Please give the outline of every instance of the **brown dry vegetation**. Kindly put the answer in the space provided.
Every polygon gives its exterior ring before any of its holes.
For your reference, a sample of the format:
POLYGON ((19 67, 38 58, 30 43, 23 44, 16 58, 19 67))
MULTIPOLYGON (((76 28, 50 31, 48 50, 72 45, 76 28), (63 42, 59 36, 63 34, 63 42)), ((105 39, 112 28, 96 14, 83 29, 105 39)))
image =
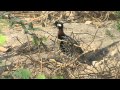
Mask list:
POLYGON ((11 46, 13 50, 7 53, 0 52, 1 56, 0 58, 3 65, 0 67, 0 71, 1 77, 2 78, 8 75, 16 70, 20 68, 24 68, 29 69, 32 73, 31 78, 33 78, 40 73, 44 73, 46 77, 47 78, 51 78, 55 76, 62 76, 66 79, 77 79, 88 78, 86 79, 93 78, 98 78, 102 79, 111 78, 120 78, 120 67, 119 56, 120 58, 119 52, 120 48, 119 35, 120 35, 115 26, 115 20, 117 20, 118 19, 115 13, 116 12, 110 11, 33 11, 29 12, 25 11, 14 11, 10 12, 13 16, 18 17, 27 21, 28 22, 26 23, 33 22, 34 26, 34 27, 38 27, 43 30, 35 31, 33 32, 39 37, 46 37, 47 41, 44 42, 47 48, 47 52, 45 48, 41 46, 39 50, 31 51, 27 50, 31 44, 31 42, 27 43, 33 39, 28 35, 25 35, 21 27, 16 25, 13 29, 6 28, 2 31, 7 37, 7 45, 5 46, 11 46), (72 56, 74 57, 69 57, 63 54, 59 49, 59 41, 61 40, 56 39, 57 34, 57 30, 53 27, 53 23, 57 20, 64 21, 65 25, 65 33, 69 35, 81 43, 80 46, 84 49, 84 53, 82 55, 72 56), (110 36, 109 31, 114 37, 114 38, 110 36), (86 21, 90 21, 90 23, 86 24, 86 21))

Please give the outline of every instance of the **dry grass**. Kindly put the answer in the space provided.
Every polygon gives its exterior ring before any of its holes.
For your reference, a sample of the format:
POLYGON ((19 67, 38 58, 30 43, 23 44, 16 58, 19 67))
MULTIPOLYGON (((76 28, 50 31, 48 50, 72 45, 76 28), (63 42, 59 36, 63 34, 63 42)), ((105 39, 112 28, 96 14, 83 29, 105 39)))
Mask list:
MULTIPOLYGON (((25 18, 29 17, 33 18, 31 20, 33 22, 38 22, 42 24, 44 26, 50 25, 52 23, 57 20, 63 21, 66 22, 71 22, 71 23, 75 22, 79 23, 79 22, 83 23, 81 22, 85 23, 83 22, 88 21, 100 22, 108 20, 114 20, 116 19, 116 15, 115 11, 23 11, 19 12, 21 11, 17 11, 13 12, 13 10, 11 13, 16 16, 25 18)), ((30 21, 30 19, 28 20, 30 21)))
MULTIPOLYGON (((9 73, 22 67, 24 68, 28 68, 32 73, 32 77, 30 78, 33 78, 40 73, 44 73, 47 78, 51 78, 54 76, 62 76, 66 79, 103 79, 116 79, 120 77, 119 69, 120 65, 119 58, 114 58, 118 56, 119 56, 119 52, 115 50, 114 51, 113 48, 115 49, 116 45, 118 44, 119 45, 119 41, 117 44, 105 48, 110 51, 108 52, 103 54, 105 54, 102 58, 102 59, 100 58, 101 56, 99 52, 93 51, 93 53, 90 52, 92 51, 86 50, 86 53, 85 53, 81 55, 77 55, 77 58, 76 56, 70 57, 62 53, 59 49, 57 45, 58 45, 56 40, 55 38, 55 43, 53 47, 48 46, 47 45, 48 49, 47 53, 44 49, 44 47, 41 47, 37 52, 33 54, 32 51, 29 51, 32 53, 25 54, 27 53, 22 52, 20 53, 16 56, 12 56, 8 58, 6 58, 7 60, 5 61, 11 61, 10 65, 5 65, 6 67, 5 66, 3 73, 1 74, 3 77, 5 72, 9 73), (98 58, 97 62, 96 59, 91 63, 84 61, 84 59, 87 60, 87 59, 91 58, 85 55, 93 55, 97 53, 98 54, 98 58), (84 55, 85 58, 80 57, 83 55, 84 55), (112 47, 113 52, 110 52, 112 47), (54 46, 54 50, 52 50, 53 48, 54 46), (115 53, 111 55, 111 53, 115 53), (82 61, 84 62, 81 62, 82 61)), ((18 48, 19 49, 22 51, 24 51, 21 49, 25 49, 26 51, 26 48, 18 48)), ((28 49, 29 48, 28 46, 30 45, 27 45, 28 49)), ((103 51, 101 52, 104 52, 104 48, 103 51)), ((118 47, 118 48, 119 49, 120 47, 118 47)), ((14 52, 16 52, 15 50, 14 52)), ((87 48, 87 45, 86 46, 87 48)))
MULTIPOLYGON (((81 42, 85 48, 85 52, 81 55, 76 55, 72 57, 70 57, 64 54, 60 51, 58 47, 60 40, 59 40, 54 37, 49 35, 55 39, 50 40, 55 44, 50 45, 46 45, 49 51, 45 51, 44 47, 42 47, 37 50, 39 52, 32 53, 32 50, 31 52, 27 54, 23 52, 21 53, 20 51, 23 51, 27 49, 25 47, 21 48, 16 48, 12 52, 5 54, 5 63, 4 61, 5 66, 1 68, 0 72, 1 76, 1 78, 10 73, 20 68, 25 68, 29 69, 32 73, 32 77, 30 78, 33 78, 40 73, 44 73, 47 78, 52 78, 53 76, 57 76, 61 75, 66 79, 91 79, 89 78, 96 79, 112 79, 116 79, 120 78, 120 72, 119 51, 120 48, 118 43, 110 47, 107 47, 101 52, 105 54, 105 56, 104 54, 101 60, 100 56, 101 57, 98 51, 101 49, 97 48, 95 51, 90 49, 92 45, 91 45, 95 38, 96 38, 97 30, 96 30, 95 34, 90 36, 92 36, 93 37, 90 43, 88 44, 81 40, 79 37, 80 34, 76 34, 72 33, 71 36, 75 39, 81 42), (98 55, 98 60, 96 60, 96 59, 89 63, 89 55, 96 55, 94 54, 98 55), (19 54, 15 55, 17 49, 19 49, 19 54), (104 50, 108 49, 108 53, 104 53, 104 50), (78 36, 78 38, 74 37, 78 36), (84 54, 84 58, 82 57, 84 54)), ((23 11, 19 12, 12 12, 15 16, 19 16, 27 20, 27 17, 32 17, 27 21, 36 23, 38 22, 43 26, 52 25, 50 24, 57 20, 61 20, 65 22, 71 22, 69 23, 76 22, 82 22, 89 21, 100 22, 112 19, 113 21, 115 18, 115 12, 109 11, 61 11, 40 11, 32 12, 23 11)), ((31 47, 29 42, 29 44, 27 44, 28 51, 30 47, 31 47)), ((48 32, 43 30, 43 32, 49 34, 48 32)), ((89 32, 88 35, 90 35, 89 32)), ((26 40, 29 41, 29 40, 30 39, 26 40)), ((51 39, 46 39, 49 40, 51 39)))

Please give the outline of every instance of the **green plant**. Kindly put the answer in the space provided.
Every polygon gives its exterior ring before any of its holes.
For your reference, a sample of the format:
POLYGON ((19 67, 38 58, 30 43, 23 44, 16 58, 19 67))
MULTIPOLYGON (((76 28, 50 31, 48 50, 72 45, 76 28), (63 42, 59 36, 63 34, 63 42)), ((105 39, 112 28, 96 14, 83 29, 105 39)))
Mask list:
POLYGON ((46 79, 45 75, 43 74, 38 74, 36 77, 36 79, 46 79))
POLYGON ((0 19, 7 19, 10 14, 10 12, 5 11, 1 11, 3 12, 0 12, 0 19))
POLYGON ((120 11, 116 11, 115 14, 118 19, 117 23, 116 24, 117 29, 120 33, 120 11))
POLYGON ((46 37, 42 37, 38 38, 36 34, 30 32, 30 31, 39 30, 41 30, 39 28, 35 28, 33 27, 33 23, 31 22, 27 24, 25 24, 25 21, 20 19, 20 18, 15 17, 11 17, 9 21, 10 22, 10 26, 11 28, 14 24, 18 24, 23 27, 21 28, 24 30, 24 34, 28 34, 31 35, 33 40, 32 40, 34 45, 38 46, 42 45, 45 49, 46 48, 46 44, 45 46, 43 42, 47 41, 47 38, 46 37))
POLYGON ((18 69, 20 70, 15 70, 17 71, 13 72, 12 76, 15 78, 20 79, 29 79, 31 75, 31 72, 29 70, 25 69, 18 69))
POLYGON ((111 37, 112 39, 114 37, 112 33, 108 30, 107 29, 105 33, 107 33, 105 34, 111 37))
POLYGON ((43 46, 44 42, 48 41, 46 40, 48 39, 44 36, 40 38, 38 38, 36 34, 31 34, 33 40, 33 44, 36 45, 41 45, 42 44, 43 46))
POLYGON ((25 25, 23 24, 27 21, 21 19, 17 17, 11 17, 10 15, 9 22, 10 28, 14 27, 12 26, 16 24, 23 25, 25 25))
POLYGON ((64 77, 62 76, 56 76, 52 77, 52 79, 64 79, 64 77))
POLYGON ((118 31, 120 32, 120 21, 117 21, 117 22, 116 26, 118 31))
POLYGON ((1 34, 0 35, 0 45, 4 45, 6 42, 6 36, 5 36, 1 34))
POLYGON ((120 11, 116 11, 115 14, 119 19, 120 17, 120 11))

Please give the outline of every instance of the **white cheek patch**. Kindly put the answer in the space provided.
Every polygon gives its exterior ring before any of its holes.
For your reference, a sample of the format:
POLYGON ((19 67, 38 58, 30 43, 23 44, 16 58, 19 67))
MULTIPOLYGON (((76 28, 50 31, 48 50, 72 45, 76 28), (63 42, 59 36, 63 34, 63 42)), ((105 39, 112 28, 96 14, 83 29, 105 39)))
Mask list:
POLYGON ((61 27, 62 25, 61 24, 57 24, 57 26, 61 27))

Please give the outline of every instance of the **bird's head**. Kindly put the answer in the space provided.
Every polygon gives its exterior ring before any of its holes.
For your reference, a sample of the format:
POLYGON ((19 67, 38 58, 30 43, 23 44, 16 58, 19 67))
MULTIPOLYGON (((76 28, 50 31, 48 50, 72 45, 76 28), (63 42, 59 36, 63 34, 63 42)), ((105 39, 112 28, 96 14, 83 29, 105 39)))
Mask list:
POLYGON ((59 21, 57 21, 53 24, 59 29, 63 29, 63 23, 59 21))

